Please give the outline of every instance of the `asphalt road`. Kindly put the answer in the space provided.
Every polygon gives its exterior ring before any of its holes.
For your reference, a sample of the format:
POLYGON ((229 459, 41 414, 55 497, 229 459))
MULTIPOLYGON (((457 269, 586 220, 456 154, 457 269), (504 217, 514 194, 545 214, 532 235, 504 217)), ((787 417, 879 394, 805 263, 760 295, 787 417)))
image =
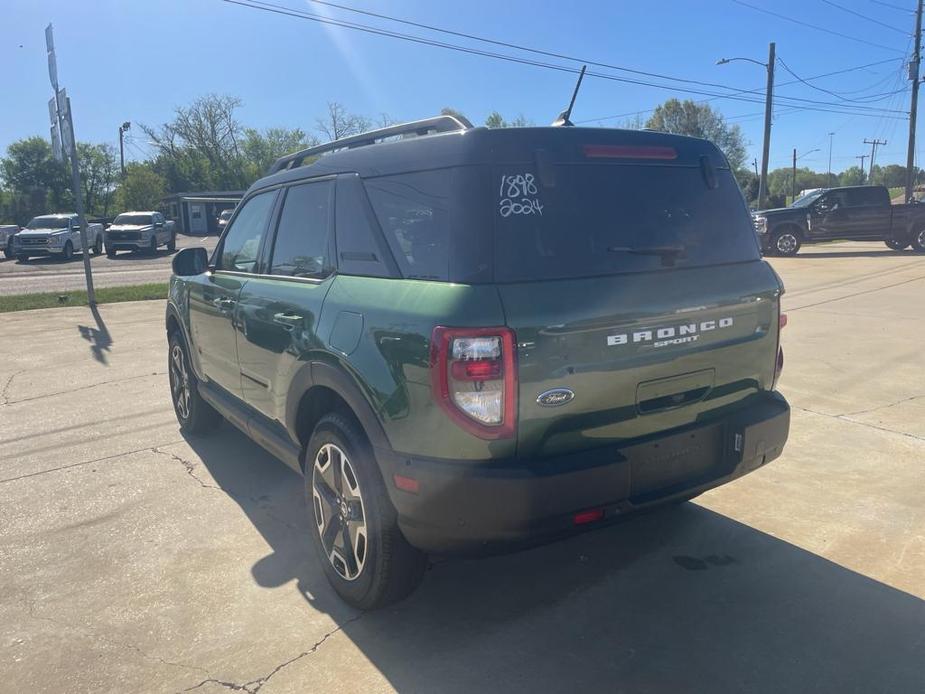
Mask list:
POLYGON ((925 389, 921 358, 925 332, 925 257, 876 249, 872 245, 838 244, 771 261, 787 283, 786 365, 780 387, 793 405, 791 437, 783 456, 757 472, 688 503, 530 551, 489 559, 439 561, 428 572, 420 589, 402 604, 371 614, 347 609, 328 587, 307 536, 311 532, 299 477, 228 425, 211 437, 186 439, 179 433, 169 401, 162 301, 102 306, 98 318, 79 306, 3 315, 0 360, 0 689, 12 692, 342 692, 706 692, 858 692, 925 692, 925 389))
MULTIPOLYGON (((81 254, 75 254, 71 261, 65 262, 52 257, 33 258, 24 263, 14 259, 0 259, 0 295, 63 291, 86 288, 81 254)), ((120 252, 112 259, 105 256, 90 256, 95 287, 123 286, 168 281, 171 273, 172 254, 162 246, 154 257, 141 252, 120 252)), ((177 236, 177 249, 202 245, 210 250, 217 244, 217 236, 199 237, 181 235, 177 236)))

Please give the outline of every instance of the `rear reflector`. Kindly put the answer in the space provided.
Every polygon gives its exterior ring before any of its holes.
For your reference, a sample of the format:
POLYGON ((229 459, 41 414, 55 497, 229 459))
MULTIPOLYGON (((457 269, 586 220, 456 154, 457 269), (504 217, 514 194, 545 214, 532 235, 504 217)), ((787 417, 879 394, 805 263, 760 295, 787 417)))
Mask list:
POLYGON ((591 509, 574 514, 573 520, 575 525, 582 525, 598 521, 603 519, 605 514, 603 509, 591 509))
POLYGON ((673 147, 661 146, 602 145, 584 145, 583 150, 585 156, 589 158, 606 158, 639 159, 673 160, 677 158, 677 152, 673 147))
POLYGON ((413 478, 397 474, 393 476, 395 487, 403 491, 417 494, 420 489, 420 485, 419 481, 413 478))

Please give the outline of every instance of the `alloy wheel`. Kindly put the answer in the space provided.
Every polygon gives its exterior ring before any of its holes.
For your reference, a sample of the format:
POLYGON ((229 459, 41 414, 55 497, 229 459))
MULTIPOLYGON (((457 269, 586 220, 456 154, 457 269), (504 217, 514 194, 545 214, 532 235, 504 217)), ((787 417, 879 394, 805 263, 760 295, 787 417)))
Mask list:
POLYGON ((322 445, 314 459, 312 477, 312 491, 315 522, 324 551, 334 569, 343 578, 351 582, 361 575, 366 558, 368 542, 365 509, 361 492, 353 466, 341 448, 333 443, 322 445))
POLYGON ((797 243, 796 237, 790 233, 783 233, 777 238, 776 247, 779 252, 786 255, 791 253, 796 249, 797 243))
POLYGON ((181 419, 188 420, 190 413, 190 384, 183 351, 179 344, 174 344, 171 353, 170 380, 175 405, 181 419))

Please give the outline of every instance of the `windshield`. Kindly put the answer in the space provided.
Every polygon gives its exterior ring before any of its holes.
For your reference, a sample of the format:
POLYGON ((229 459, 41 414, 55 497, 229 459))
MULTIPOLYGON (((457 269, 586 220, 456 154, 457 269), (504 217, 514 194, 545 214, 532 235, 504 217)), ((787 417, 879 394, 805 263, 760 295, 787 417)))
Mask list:
POLYGON ((228 221, 230 218, 233 212, 233 210, 226 210, 222 211, 219 217, 220 221, 228 221))
POLYGON ((40 216, 32 219, 27 226, 27 229, 58 229, 67 227, 68 223, 68 218, 64 217, 50 216, 40 216))
POLYGON ((555 186, 543 186, 537 173, 507 168, 496 170, 495 180, 505 182, 501 189, 495 188, 495 276, 498 281, 523 281, 556 278, 569 278, 655 270, 670 267, 691 267, 757 260, 759 256, 749 215, 732 174, 727 170, 716 170, 716 188, 709 188, 699 167, 649 165, 582 164, 563 164, 555 167, 555 186))
POLYGON ((144 214, 124 214, 117 216, 113 223, 119 225, 150 225, 152 222, 152 216, 144 214))
POLYGON ((825 190, 818 190, 803 196, 794 201, 790 206, 793 207, 805 207, 811 204, 824 194, 825 190))

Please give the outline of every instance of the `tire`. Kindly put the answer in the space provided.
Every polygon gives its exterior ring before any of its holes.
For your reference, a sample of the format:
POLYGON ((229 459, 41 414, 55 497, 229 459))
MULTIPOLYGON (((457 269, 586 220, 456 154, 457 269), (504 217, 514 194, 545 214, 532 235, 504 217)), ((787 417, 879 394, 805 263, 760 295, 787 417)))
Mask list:
POLYGON ((315 428, 306 451, 304 478, 307 502, 313 528, 311 535, 327 578, 338 595, 351 606, 365 610, 379 608, 405 598, 420 584, 426 564, 426 556, 407 542, 397 526, 397 514, 389 498, 371 447, 358 423, 350 417, 333 412, 322 418, 315 428))
POLYGON ((106 256, 109 258, 115 258, 116 256, 117 251, 108 247, 106 249, 106 256))
POLYGON ((170 238, 166 245, 167 251, 173 253, 176 249, 176 234, 171 234, 170 238))
POLYGON ((190 367, 187 348, 183 339, 177 332, 172 332, 168 339, 168 369, 171 399, 182 432, 195 435, 204 434, 214 429, 221 420, 221 415, 204 400, 198 392, 196 376, 190 367))
POLYGON ((92 253, 96 256, 100 256, 103 252, 104 247, 101 235, 97 235, 93 246, 92 253))
POLYGON ((158 243, 157 242, 156 236, 152 235, 148 248, 146 250, 147 254, 151 256, 156 256, 157 254, 158 243))
POLYGON ((15 257, 15 253, 13 249, 13 243, 11 239, 8 243, 4 251, 4 254, 7 259, 12 259, 15 257))
POLYGON ((21 254, 17 256, 17 258, 18 262, 23 263, 27 262, 30 258, 30 256, 25 254, 21 254))
POLYGON ((70 261, 73 257, 74 250, 71 241, 66 241, 62 255, 62 261, 66 262, 70 261))
POLYGON ((925 226, 914 233, 911 240, 912 249, 917 253, 925 253, 925 226))
POLYGON ((786 228, 775 233, 772 239, 771 248, 775 254, 784 257, 791 257, 796 255, 801 246, 801 241, 799 233, 789 228, 786 228))

